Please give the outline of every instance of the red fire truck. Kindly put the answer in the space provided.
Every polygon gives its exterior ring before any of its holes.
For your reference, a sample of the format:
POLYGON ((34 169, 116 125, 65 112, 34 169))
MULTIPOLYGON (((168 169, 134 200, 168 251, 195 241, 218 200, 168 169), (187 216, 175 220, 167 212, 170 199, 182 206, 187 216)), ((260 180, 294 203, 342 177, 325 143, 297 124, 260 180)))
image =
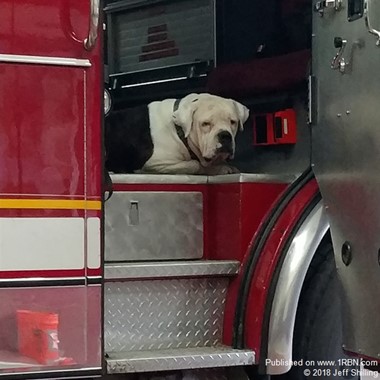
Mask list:
POLYGON ((366 367, 377 368, 380 356, 380 281, 379 138, 377 99, 380 56, 380 4, 374 0, 107 0, 0 0, 0 10, 0 264, 0 377, 15 379, 65 378, 188 379, 292 379, 317 378, 358 379, 366 367), (113 195, 107 200, 110 183, 104 169, 103 124, 107 113, 165 98, 179 99, 190 92, 206 92, 236 99, 250 108, 251 116, 237 139, 236 165, 242 174, 215 176, 130 174, 111 174, 113 195))

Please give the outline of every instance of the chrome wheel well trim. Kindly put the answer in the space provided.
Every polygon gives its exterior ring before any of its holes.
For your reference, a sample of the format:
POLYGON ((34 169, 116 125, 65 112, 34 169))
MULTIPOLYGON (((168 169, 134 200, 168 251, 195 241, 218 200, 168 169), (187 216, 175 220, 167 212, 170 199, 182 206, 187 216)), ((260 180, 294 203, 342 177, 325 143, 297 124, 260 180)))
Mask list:
POLYGON ((287 252, 281 268, 273 299, 269 322, 267 355, 266 360, 266 372, 270 375, 277 375, 285 373, 291 369, 294 329, 299 300, 306 275, 312 260, 319 246, 329 229, 329 224, 322 200, 313 208, 300 227, 292 241, 287 252))

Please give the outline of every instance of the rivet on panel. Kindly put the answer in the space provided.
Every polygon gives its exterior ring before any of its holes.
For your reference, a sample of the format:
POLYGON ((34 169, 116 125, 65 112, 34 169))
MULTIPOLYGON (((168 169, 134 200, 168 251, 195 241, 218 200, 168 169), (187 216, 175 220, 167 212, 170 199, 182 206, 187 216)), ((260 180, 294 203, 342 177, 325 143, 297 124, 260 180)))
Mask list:
POLYGON ((351 263, 352 259, 352 249, 351 244, 347 241, 342 245, 341 254, 343 263, 347 266, 351 263))
POLYGON ((343 115, 339 113, 337 115, 338 119, 339 118, 343 115))
POLYGON ((351 113, 350 109, 349 111, 348 109, 346 112, 347 115, 350 115, 351 113))

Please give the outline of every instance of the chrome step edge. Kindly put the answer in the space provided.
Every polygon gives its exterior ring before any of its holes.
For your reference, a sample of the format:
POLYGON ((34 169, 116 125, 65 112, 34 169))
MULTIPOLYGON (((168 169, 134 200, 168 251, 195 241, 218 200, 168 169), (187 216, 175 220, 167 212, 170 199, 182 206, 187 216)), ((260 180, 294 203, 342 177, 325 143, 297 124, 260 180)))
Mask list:
POLYGON ((166 371, 192 369, 229 367, 251 365, 255 363, 255 353, 250 350, 238 350, 227 347, 222 346, 218 347, 211 347, 165 350, 110 353, 106 359, 107 363, 107 373, 112 374, 150 372, 166 371))
POLYGON ((198 277, 234 276, 238 274, 240 266, 239 261, 218 261, 201 260, 197 261, 154 262, 130 263, 106 263, 104 276, 105 280, 119 280, 165 278, 198 277))
POLYGON ((130 185, 131 184, 145 184, 152 185, 173 184, 180 185, 184 184, 197 185, 201 185, 227 183, 291 183, 300 175, 282 174, 263 174, 245 173, 222 175, 213 176, 193 175, 181 175, 177 174, 173 175, 158 174, 116 174, 110 173, 113 183, 130 185))

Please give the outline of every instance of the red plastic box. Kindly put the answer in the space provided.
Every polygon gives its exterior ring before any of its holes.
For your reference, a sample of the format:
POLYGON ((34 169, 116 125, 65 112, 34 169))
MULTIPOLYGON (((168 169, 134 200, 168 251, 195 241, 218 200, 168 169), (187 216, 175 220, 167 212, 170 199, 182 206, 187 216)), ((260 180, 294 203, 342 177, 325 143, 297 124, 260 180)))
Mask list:
POLYGON ((58 314, 45 312, 39 312, 27 310, 17 310, 18 336, 18 343, 19 353, 24 356, 34 359, 40 364, 51 365, 58 363, 59 358, 58 335, 58 314))

